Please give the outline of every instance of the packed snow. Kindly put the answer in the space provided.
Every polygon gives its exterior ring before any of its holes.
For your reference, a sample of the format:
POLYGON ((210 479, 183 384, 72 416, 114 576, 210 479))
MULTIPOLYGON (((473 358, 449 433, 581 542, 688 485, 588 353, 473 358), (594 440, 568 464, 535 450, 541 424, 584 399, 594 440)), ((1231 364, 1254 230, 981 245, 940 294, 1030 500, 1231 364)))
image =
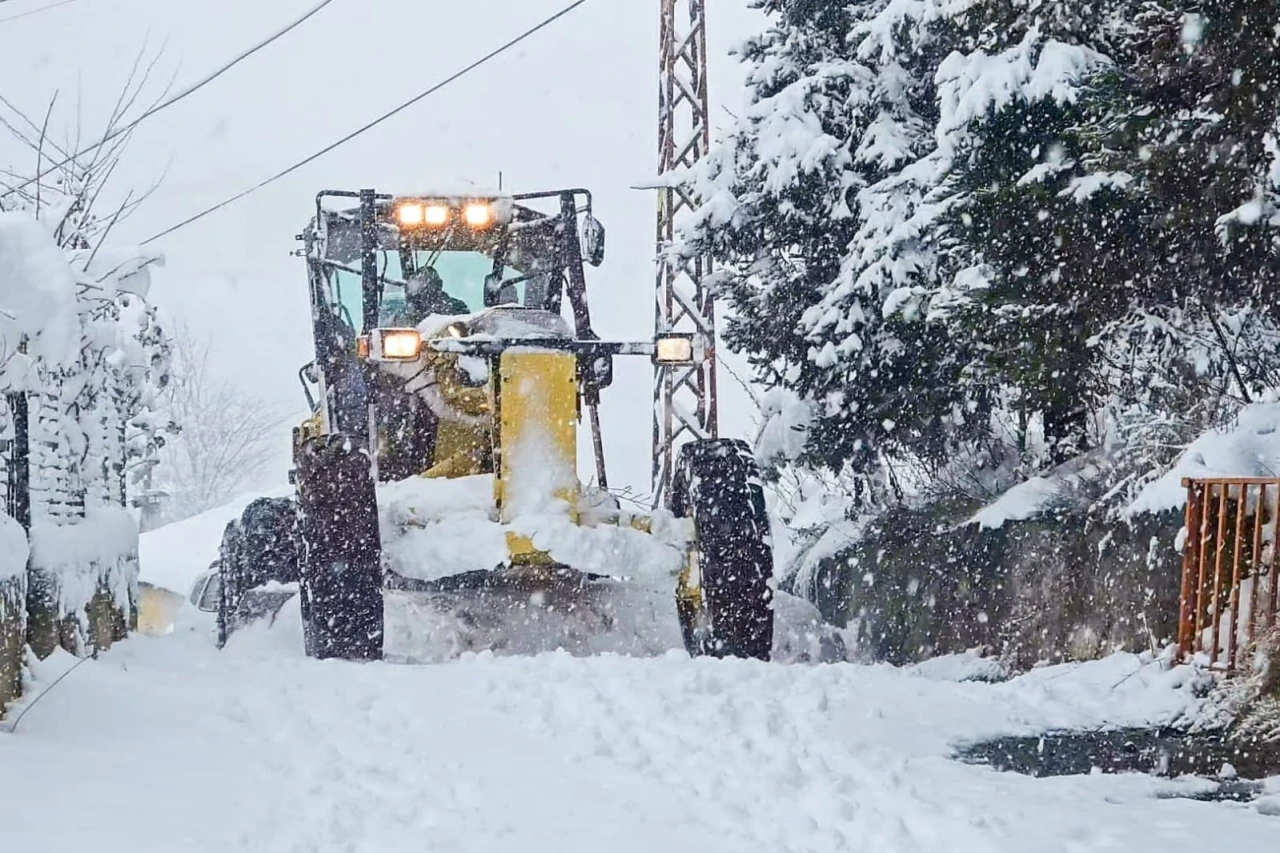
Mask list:
MULTIPOLYGON (((1027 734, 1066 726, 1155 725, 1194 717, 1203 711, 1192 670, 1124 654, 1097 663, 1049 668, 996 685, 922 677, 886 666, 790 666, 740 661, 691 660, 678 651, 654 658, 472 655, 446 665, 350 664, 309 660, 277 630, 248 631, 222 653, 211 646, 207 626, 196 621, 166 638, 133 638, 81 667, 42 699, 13 734, 0 735, 0 765, 24 767, 22 774, 0 774, 0 802, 6 803, 5 847, 40 853, 79 849, 146 851, 482 850, 491 851, 840 851, 974 853, 1125 850, 1140 853, 1188 848, 1262 852, 1275 844, 1274 794, 1249 806, 1163 798, 1199 784, 1129 774, 1036 779, 958 763, 950 757, 957 745, 1001 734, 1027 734), (85 773, 86 756, 107 771, 85 773)), ((37 671, 43 687, 75 662, 60 652, 37 671)))
POLYGON ((1190 444, 1170 470, 1146 487, 1138 496, 1131 508, 1132 512, 1152 512, 1181 507, 1186 501, 1186 488, 1182 485, 1183 478, 1234 477, 1252 476, 1267 477, 1280 477, 1280 403, 1257 403, 1243 408, 1232 424, 1207 432, 1190 444))
POLYGON ((75 277, 63 250, 40 222, 25 213, 0 211, 0 369, 0 383, 7 387, 21 387, 32 360, 39 359, 53 367, 66 367, 73 363, 79 348, 75 277), (23 355, 17 354, 24 337, 30 340, 23 355))
POLYGON ((25 532, 17 522, 7 515, 0 513, 0 581, 24 575, 26 571, 29 553, 29 547, 25 532))
POLYGON ((244 495, 224 505, 176 523, 143 533, 139 538, 140 582, 186 595, 199 575, 208 569, 218 555, 218 549, 226 525, 240 516, 249 503, 260 497, 277 497, 292 496, 293 488, 285 486, 266 491, 262 494, 244 495))

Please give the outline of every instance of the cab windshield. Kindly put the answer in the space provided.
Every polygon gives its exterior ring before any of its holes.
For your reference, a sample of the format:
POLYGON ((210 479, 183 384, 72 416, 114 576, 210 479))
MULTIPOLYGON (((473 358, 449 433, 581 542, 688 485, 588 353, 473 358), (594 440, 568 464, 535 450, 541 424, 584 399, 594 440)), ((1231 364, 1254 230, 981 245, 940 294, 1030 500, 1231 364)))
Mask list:
MULTIPOLYGON (((443 297, 437 295, 433 302, 440 307, 432 313, 451 314, 477 313, 485 308, 485 279, 493 270, 494 263, 491 256, 475 251, 435 251, 421 250, 412 252, 415 274, 420 277, 426 273, 428 281, 434 281, 427 270, 434 270, 442 287, 443 297)), ((406 299, 406 277, 400 252, 380 251, 378 255, 378 272, 383 284, 377 325, 381 327, 416 325, 410 314, 406 299)), ((356 330, 363 328, 362 287, 360 275, 354 271, 335 269, 331 282, 333 301, 344 319, 356 330)), ((525 307, 542 307, 537 305, 526 305, 526 296, 539 288, 529 288, 529 280, 521 280, 501 291, 499 304, 513 304, 525 307)), ((504 280, 523 278, 524 272, 508 265, 504 267, 504 280)))

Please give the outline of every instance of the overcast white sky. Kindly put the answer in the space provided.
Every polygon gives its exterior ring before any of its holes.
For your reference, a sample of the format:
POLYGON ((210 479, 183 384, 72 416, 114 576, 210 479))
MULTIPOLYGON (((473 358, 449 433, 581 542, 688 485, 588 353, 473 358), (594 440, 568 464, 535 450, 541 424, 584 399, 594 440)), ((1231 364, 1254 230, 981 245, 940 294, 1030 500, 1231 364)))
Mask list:
MULTIPOLYGON (((395 192, 466 181, 492 185, 501 169, 507 188, 519 191, 585 186, 595 190, 599 217, 609 229, 609 258, 589 279, 597 327, 604 337, 636 339, 652 333, 654 194, 628 189, 656 172, 657 0, 593 0, 552 28, 342 149, 160 243, 167 257, 152 298, 183 317, 197 335, 212 335, 217 370, 265 397, 302 411, 296 371, 311 355, 303 262, 290 256, 318 189, 372 186, 395 192)), ((149 185, 165 173, 162 185, 150 202, 116 233, 124 240, 142 239, 312 153, 564 6, 562 0, 338 0, 312 20, 208 87, 141 127, 114 182, 117 192, 149 185)), ((73 125, 79 112, 86 137, 101 126, 139 50, 163 51, 155 73, 157 90, 176 73, 177 86, 196 79, 313 6, 315 0, 79 0, 59 9, 0 24, 0 73, 6 97, 36 116, 58 92, 55 125, 73 125)), ((637 360, 619 365, 617 383, 606 394, 603 410, 610 475, 616 484, 649 485, 649 365, 637 360)), ((741 0, 709 0, 712 110, 719 123, 742 104, 741 75, 727 50, 759 26, 761 18, 741 0)), ((722 433, 746 434, 750 407, 745 395, 726 379, 722 433)), ((279 465, 265 477, 280 482, 288 463, 288 428, 281 432, 279 465)), ((16 0, 3 6, 6 15, 36 8, 53 0, 16 0)), ((0 142, 0 162, 10 164, 31 158, 0 142)))

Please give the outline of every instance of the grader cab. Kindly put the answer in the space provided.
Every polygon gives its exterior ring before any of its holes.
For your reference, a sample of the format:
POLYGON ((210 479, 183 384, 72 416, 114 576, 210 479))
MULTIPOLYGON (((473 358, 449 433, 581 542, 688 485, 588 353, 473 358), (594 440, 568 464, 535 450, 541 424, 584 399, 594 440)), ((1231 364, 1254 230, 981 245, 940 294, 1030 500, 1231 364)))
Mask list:
POLYGON ((743 442, 714 439, 693 442, 681 449, 669 508, 644 517, 622 511, 607 486, 598 410, 616 356, 639 356, 677 365, 702 358, 707 346, 692 335, 665 335, 639 342, 602 342, 592 329, 584 268, 604 261, 605 231, 593 215, 591 193, 577 189, 523 195, 429 193, 391 196, 372 191, 319 193, 314 217, 303 234, 316 357, 300 373, 313 414, 293 431, 296 498, 252 505, 224 536, 216 594, 222 637, 232 632, 263 585, 297 583, 308 655, 374 660, 384 653, 384 596, 389 590, 427 595, 463 589, 514 599, 622 582, 630 552, 613 547, 605 529, 625 527, 629 536, 681 529, 655 545, 673 552, 671 579, 682 636, 689 653, 769 658, 772 639, 771 546, 758 472, 743 442), (393 560, 384 541, 407 525, 417 534, 487 541, 500 533, 503 551, 478 568, 469 564, 472 553, 395 545, 393 560), (429 520, 390 502, 407 489, 437 507, 429 520), (578 465, 578 429, 586 423, 595 464, 578 465), (451 502, 482 487, 483 500, 451 515, 451 502), (583 466, 595 474, 583 483, 583 466))

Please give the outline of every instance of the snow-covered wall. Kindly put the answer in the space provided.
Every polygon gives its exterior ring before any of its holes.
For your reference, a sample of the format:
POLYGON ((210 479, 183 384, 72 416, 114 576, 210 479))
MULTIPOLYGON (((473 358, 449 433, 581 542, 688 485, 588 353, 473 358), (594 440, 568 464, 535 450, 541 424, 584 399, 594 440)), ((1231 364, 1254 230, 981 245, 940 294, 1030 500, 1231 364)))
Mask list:
POLYGON ((1131 501, 1116 506, 1106 501, 1122 475, 1104 451, 1087 454, 1013 487, 983 506, 960 505, 891 510, 883 517, 861 525, 833 525, 797 563, 791 582, 793 590, 815 602, 830 620, 855 622, 867 655, 903 662, 984 645, 1021 665, 1108 653, 1118 648, 1139 651, 1172 642, 1176 632, 1186 478, 1245 476, 1280 477, 1280 403, 1262 402, 1245 406, 1232 423, 1208 431, 1191 442, 1166 471, 1153 471, 1131 501))
POLYGON ((43 658, 60 644, 77 654, 105 647, 123 636, 137 601, 138 563, 138 529, 134 517, 123 508, 102 508, 89 511, 84 519, 70 524, 38 523, 32 526, 29 577, 30 626, 27 635, 34 651, 43 658))
POLYGON ((894 510, 866 526, 855 541, 814 562, 793 590, 817 603, 827 618, 854 627, 861 656, 902 664, 981 647, 1023 670, 1039 663, 1096 658, 1116 650, 1141 651, 1162 647, 1176 638, 1181 559, 1176 546, 1180 513, 1143 514, 1129 519, 1109 519, 1078 510, 1056 510, 990 527, 965 522, 973 508, 940 506, 894 510))

